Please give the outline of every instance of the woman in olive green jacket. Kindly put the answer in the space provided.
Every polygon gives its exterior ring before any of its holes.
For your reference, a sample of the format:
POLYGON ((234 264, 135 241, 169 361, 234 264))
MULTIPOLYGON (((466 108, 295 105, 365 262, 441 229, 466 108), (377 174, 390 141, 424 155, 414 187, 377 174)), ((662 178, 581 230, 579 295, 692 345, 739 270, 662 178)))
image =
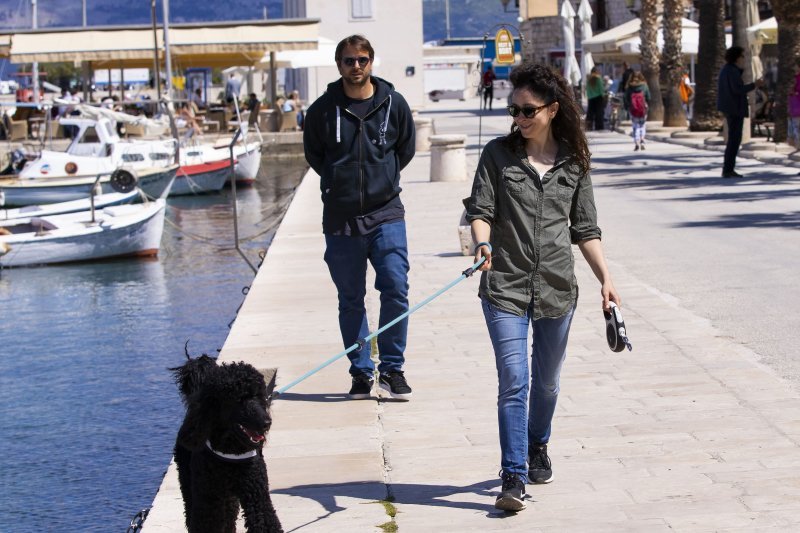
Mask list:
POLYGON ((510 135, 489 141, 481 156, 466 213, 477 245, 474 260, 484 259, 479 292, 499 372, 498 413, 503 486, 494 506, 511 512, 524 509, 525 482, 546 484, 554 479, 547 449, 559 387, 559 374, 565 357, 568 334, 578 295, 571 244, 577 244, 601 285, 602 309, 610 310, 609 302, 621 303, 610 276, 602 250, 590 175, 590 153, 581 125, 580 109, 564 77, 545 66, 527 63, 513 69, 510 79, 514 88, 509 113, 514 119, 510 135), (534 334, 530 370, 528 363, 527 337, 529 324, 534 334))

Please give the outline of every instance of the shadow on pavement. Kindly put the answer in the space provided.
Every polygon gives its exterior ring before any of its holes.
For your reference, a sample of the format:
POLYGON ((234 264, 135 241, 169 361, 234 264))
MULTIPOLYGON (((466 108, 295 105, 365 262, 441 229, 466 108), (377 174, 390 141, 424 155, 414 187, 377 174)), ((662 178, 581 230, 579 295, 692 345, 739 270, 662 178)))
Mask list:
POLYGON ((800 211, 796 211, 789 213, 758 213, 727 215, 719 217, 713 220, 689 222, 678 224, 675 227, 707 227, 730 228, 744 228, 748 227, 757 228, 800 228, 800 211))
MULTIPOLYGON (((503 518, 515 515, 494 509, 494 500, 501 481, 495 478, 465 486, 391 483, 390 488, 394 504, 433 506, 484 512, 490 518, 503 518), (478 495, 485 499, 485 503, 466 501, 455 501, 448 499, 466 493, 478 495)), ((324 508, 326 513, 294 529, 300 529, 346 509, 335 502, 337 497, 363 499, 365 503, 380 503, 380 499, 386 497, 386 485, 372 482, 353 482, 341 484, 322 484, 295 486, 271 491, 271 495, 282 494, 314 500, 324 508), (376 494, 383 495, 376 498, 376 494)))

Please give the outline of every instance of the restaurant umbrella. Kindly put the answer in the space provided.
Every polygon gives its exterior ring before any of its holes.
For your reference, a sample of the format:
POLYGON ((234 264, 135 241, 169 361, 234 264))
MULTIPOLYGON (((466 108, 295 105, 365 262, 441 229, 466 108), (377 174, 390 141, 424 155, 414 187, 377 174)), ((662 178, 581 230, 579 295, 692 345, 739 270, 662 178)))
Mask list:
MULTIPOLYGON (((581 37, 582 41, 591 38, 593 34, 591 23, 593 12, 588 0, 581 0, 577 14, 578 18, 581 23, 581 37)), ((594 65, 592 54, 582 47, 581 71, 582 79, 586 80, 588 74, 594 65)), ((583 100, 585 100, 585 84, 583 84, 581 94, 583 100)))
MULTIPOLYGON (((760 33, 747 31, 747 39, 751 57, 750 69, 753 81, 763 76, 763 65, 760 58, 760 55, 763 42, 760 33)), ((758 4, 757 0, 746 0, 745 11, 747 29, 760 23, 760 17, 758 9, 758 4)))
POLYGON ((564 39, 564 47, 565 51, 563 76, 572 86, 576 86, 580 83, 581 77, 580 67, 575 56, 575 42, 574 19, 576 14, 571 5, 569 0, 563 0, 560 14, 564 39))

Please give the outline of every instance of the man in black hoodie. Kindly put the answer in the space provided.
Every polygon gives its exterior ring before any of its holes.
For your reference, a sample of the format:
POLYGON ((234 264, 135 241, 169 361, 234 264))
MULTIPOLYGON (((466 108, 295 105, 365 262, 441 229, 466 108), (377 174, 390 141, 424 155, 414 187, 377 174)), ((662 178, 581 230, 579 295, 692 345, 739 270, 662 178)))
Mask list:
MULTIPOLYGON (((344 38, 336 47, 335 58, 341 78, 328 85, 327 91, 308 108, 305 118, 304 135, 305 156, 311 167, 320 175, 323 206, 323 231, 326 241, 325 260, 338 293, 339 325, 345 347, 349 347, 369 334, 365 305, 367 261, 371 263, 375 271, 375 287, 381 293, 379 322, 381 327, 408 311, 408 273, 409 267, 403 205, 400 199, 399 173, 413 158, 415 150, 415 128, 411 112, 405 99, 387 81, 371 75, 374 51, 368 40, 359 34, 344 38)), ((379 386, 396 399, 409 400, 412 393, 402 371, 408 323, 406 318, 379 335, 377 343, 379 354, 379 386)), ((349 395, 353 400, 370 398, 374 379, 374 370, 369 343, 350 353, 352 385, 349 395)))

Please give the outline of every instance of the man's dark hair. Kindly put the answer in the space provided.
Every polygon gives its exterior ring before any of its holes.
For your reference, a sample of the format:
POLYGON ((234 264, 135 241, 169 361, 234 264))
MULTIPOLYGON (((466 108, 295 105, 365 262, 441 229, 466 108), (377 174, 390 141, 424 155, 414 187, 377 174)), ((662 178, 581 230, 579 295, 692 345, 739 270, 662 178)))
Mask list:
POLYGON ((734 64, 739 58, 744 56, 744 49, 739 46, 733 46, 726 50, 725 59, 726 63, 734 64))
POLYGON ((342 57, 342 53, 345 47, 350 46, 354 47, 357 49, 367 51, 371 61, 374 60, 374 51, 368 39, 361 35, 356 34, 345 38, 341 41, 338 44, 335 51, 335 60, 337 63, 341 61, 342 57))

